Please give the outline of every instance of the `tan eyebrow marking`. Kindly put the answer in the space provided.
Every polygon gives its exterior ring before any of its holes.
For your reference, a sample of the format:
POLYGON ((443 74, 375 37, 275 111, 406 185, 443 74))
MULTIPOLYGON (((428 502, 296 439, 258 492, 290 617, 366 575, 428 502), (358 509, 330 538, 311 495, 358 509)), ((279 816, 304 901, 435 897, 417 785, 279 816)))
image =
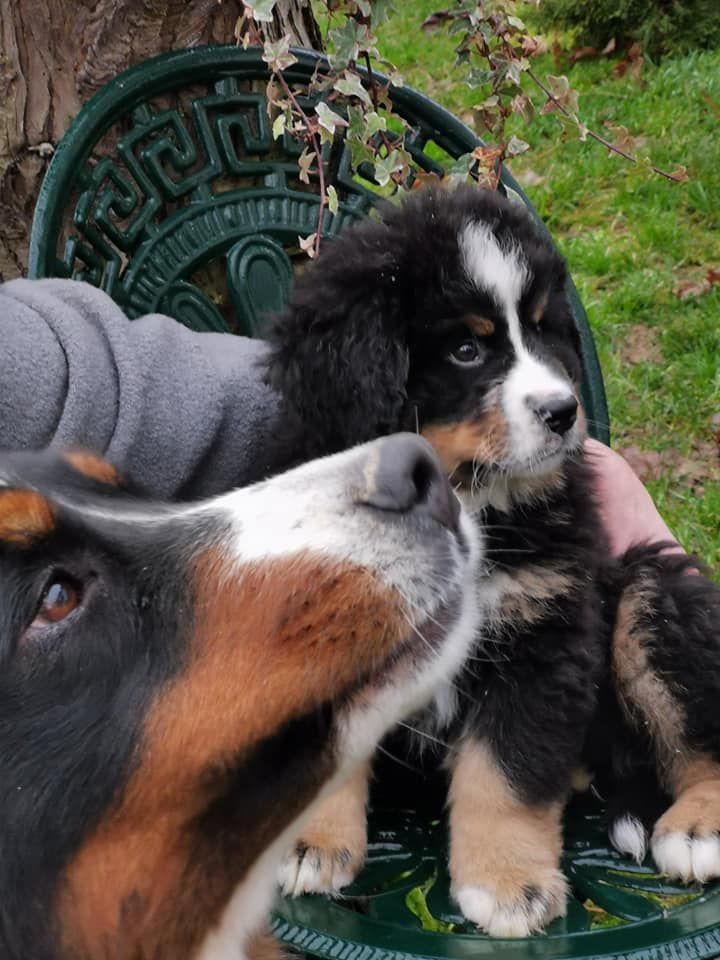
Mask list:
POLYGON ((54 520, 51 507, 43 496, 31 490, 10 490, 0 491, 0 540, 18 546, 30 546, 35 540, 51 533, 54 527, 54 520))
POLYGON ((493 321, 481 315, 469 313, 464 315, 463 320, 466 325, 478 336, 483 337, 492 335, 495 330, 495 325, 493 321))
POLYGON ((549 291, 546 290, 533 308, 531 315, 531 321, 538 326, 543 318, 549 300, 549 291))
POLYGON ((72 450, 61 455, 76 470, 91 479, 110 485, 118 485, 120 481, 117 471, 112 465, 92 452, 83 450, 72 450))

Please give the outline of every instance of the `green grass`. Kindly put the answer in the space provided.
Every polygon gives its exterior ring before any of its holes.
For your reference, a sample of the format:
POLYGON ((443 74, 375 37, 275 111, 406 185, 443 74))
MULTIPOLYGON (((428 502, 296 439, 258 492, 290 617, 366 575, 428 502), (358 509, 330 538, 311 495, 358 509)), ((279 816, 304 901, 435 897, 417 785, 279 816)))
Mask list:
MULTIPOLYGON (((541 117, 528 126, 517 123, 515 130, 533 149, 510 165, 513 173, 523 184, 567 259, 593 326, 607 386, 614 446, 662 452, 667 466, 647 483, 663 515, 683 544, 720 572, 720 452, 713 436, 720 426, 711 419, 720 412, 720 286, 695 299, 681 300, 672 293, 677 283, 704 274, 706 268, 720 265, 720 51, 708 51, 644 65, 640 81, 612 76, 613 59, 554 64, 550 55, 536 63, 538 74, 567 73, 580 95, 581 118, 593 129, 605 134, 604 122, 622 124, 646 141, 642 148, 658 166, 670 170, 684 163, 691 181, 680 186, 638 171, 597 144, 566 134, 553 116, 541 117), (659 351, 653 360, 632 362, 623 348, 628 332, 638 324, 651 328, 659 351), (692 477, 685 476, 682 467, 690 462, 692 477)), ((425 16, 439 7, 436 0, 397 4, 402 9, 379 32, 381 54, 397 65, 405 79, 472 125, 472 106, 484 96, 464 83, 462 71, 454 67, 453 41, 442 32, 423 34, 419 26, 425 16)))

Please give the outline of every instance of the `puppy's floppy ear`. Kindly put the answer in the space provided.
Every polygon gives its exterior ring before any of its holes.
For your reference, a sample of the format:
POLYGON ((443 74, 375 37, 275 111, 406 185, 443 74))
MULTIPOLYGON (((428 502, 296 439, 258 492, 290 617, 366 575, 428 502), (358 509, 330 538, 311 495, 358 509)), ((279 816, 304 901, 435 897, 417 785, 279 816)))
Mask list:
POLYGON ((324 257, 307 267, 296 283, 286 312, 274 320, 268 332, 271 347, 267 380, 283 397, 290 443, 298 456, 309 457, 331 453, 400 429, 409 366, 406 327, 401 308, 402 299, 387 249, 381 250, 374 241, 382 229, 379 224, 368 225, 368 233, 359 228, 334 241, 324 257))

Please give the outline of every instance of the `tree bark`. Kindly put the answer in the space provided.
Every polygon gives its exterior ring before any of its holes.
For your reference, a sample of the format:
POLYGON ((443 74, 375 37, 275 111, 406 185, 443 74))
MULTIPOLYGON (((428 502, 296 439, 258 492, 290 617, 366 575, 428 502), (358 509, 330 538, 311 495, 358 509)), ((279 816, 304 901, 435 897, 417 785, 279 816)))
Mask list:
MULTIPOLYGON (((32 213, 49 156, 83 103, 119 72, 161 52, 203 44, 234 42, 235 26, 243 8, 242 0, 0 0, 0 280, 7 280, 25 273, 32 213)), ((320 33, 307 0, 278 0, 274 22, 267 31, 270 40, 289 32, 297 45, 321 49, 320 33)))

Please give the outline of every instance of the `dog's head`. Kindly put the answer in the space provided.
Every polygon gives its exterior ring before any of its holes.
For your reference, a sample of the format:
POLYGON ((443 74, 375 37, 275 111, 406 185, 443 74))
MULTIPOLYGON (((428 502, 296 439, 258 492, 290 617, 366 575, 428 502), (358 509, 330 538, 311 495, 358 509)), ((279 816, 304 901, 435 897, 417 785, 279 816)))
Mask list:
POLYGON ((5 960, 184 959, 233 955, 260 921, 272 895, 277 864, 311 802, 354 763, 367 757, 392 721, 420 704, 460 666, 472 636, 475 614, 470 578, 478 547, 473 527, 461 513, 430 447, 416 437, 393 437, 308 465, 268 482, 192 506, 163 506, 124 494, 107 465, 89 456, 6 454, 0 461, 0 952, 5 960))
POLYGON ((447 471, 469 486, 500 476, 504 481, 549 476, 582 441, 583 423, 579 412, 580 344, 565 291, 566 271, 562 260, 522 208, 494 193, 467 188, 451 192, 423 188, 397 207, 385 207, 381 221, 368 221, 334 240, 317 261, 298 278, 287 312, 273 324, 270 378, 286 399, 292 428, 303 433, 306 455, 335 449, 398 429, 419 429, 437 449, 447 471))

